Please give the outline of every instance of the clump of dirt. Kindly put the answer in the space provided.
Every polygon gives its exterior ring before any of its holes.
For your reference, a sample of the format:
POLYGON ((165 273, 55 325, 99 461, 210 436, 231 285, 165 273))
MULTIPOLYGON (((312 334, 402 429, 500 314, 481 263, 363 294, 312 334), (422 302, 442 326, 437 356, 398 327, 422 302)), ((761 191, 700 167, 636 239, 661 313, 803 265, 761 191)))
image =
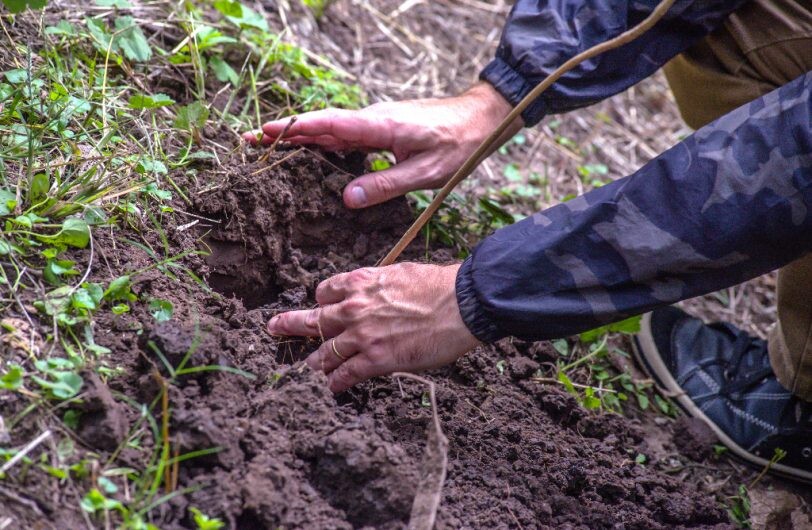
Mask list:
MULTIPOLYGON (((163 529, 194 527, 189 508, 196 507, 226 522, 228 528, 405 528, 420 477, 419 468, 432 412, 423 403, 425 388, 411 381, 373 380, 337 397, 327 390, 324 376, 298 361, 319 341, 270 337, 263 329, 268 317, 280 310, 313 306, 313 286, 332 274, 377 262, 412 220, 408 205, 403 198, 365 211, 347 211, 341 203, 341 188, 362 169, 359 158, 328 158, 320 154, 287 151, 262 160, 256 152, 230 162, 226 169, 202 168, 187 187, 195 199, 196 215, 217 221, 182 230, 186 218, 167 228, 174 252, 207 245, 213 252, 205 261, 191 255, 183 261, 218 292, 205 292, 187 274, 172 278, 153 269, 137 278, 132 288, 141 299, 169 299, 175 308, 173 319, 159 324, 140 303, 129 314, 99 316, 97 342, 110 349, 123 375, 110 379, 108 394, 94 385, 77 428, 86 449, 108 457, 119 446, 114 466, 144 469, 152 460, 156 443, 144 423, 141 409, 109 398, 123 394, 133 403, 152 403, 171 374, 164 363, 196 368, 167 385, 172 454, 201 453, 182 462, 177 470, 177 489, 190 488, 151 511, 151 522, 163 529), (138 443, 120 444, 125 435, 137 436, 138 443)), ((437 382, 439 415, 449 442, 449 468, 437 522, 437 528, 619 528, 728 527, 726 513, 695 483, 680 481, 634 460, 645 447, 644 432, 630 419, 585 411, 568 393, 532 380, 538 369, 558 356, 549 344, 507 341, 481 348, 430 376, 437 382)), ((35 469, 23 479, 27 492, 40 492, 47 510, 21 517, 23 521, 80 520, 75 502, 51 503, 59 484, 35 469)), ((115 273, 141 268, 153 259, 135 248, 110 261, 115 273)), ((100 233, 96 245, 100 253, 113 256, 116 243, 100 233)), ((163 421, 160 406, 152 410, 157 426, 163 421)))

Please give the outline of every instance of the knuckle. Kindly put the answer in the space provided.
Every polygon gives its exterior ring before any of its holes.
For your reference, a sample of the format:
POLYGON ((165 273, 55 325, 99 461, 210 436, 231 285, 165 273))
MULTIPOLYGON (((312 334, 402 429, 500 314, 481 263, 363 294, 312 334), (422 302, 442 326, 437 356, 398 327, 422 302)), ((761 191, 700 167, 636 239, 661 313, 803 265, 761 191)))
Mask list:
POLYGON ((316 327, 318 323, 319 319, 319 315, 320 311, 317 309, 307 313, 304 318, 304 322, 307 327, 316 327))
POLYGON ((360 268, 347 273, 347 280, 350 286, 354 288, 360 287, 367 282, 370 278, 371 274, 369 268, 360 268))
POLYGON ((360 298, 356 297, 345 301, 340 307, 340 312, 343 317, 351 320, 356 318, 363 310, 365 306, 365 301, 360 298))
POLYGON ((342 363, 334 372, 334 378, 341 386, 351 386, 357 382, 357 372, 353 366, 349 363, 342 363))

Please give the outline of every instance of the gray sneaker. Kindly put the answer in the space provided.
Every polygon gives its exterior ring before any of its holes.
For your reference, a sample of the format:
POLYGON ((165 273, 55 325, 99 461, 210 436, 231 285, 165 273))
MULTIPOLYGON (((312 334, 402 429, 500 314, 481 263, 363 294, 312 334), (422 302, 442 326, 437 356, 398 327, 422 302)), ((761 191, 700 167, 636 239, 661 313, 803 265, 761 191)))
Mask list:
POLYGON ((778 449, 786 452, 785 456, 771 467, 771 471, 798 480, 812 483, 812 404, 799 399, 779 384, 769 362, 766 342, 750 336, 730 324, 723 323, 708 325, 674 307, 666 307, 645 315, 641 323, 641 330, 634 340, 634 351, 637 361, 664 393, 676 401, 687 414, 705 421, 730 451, 747 462, 762 468, 767 465, 778 449))

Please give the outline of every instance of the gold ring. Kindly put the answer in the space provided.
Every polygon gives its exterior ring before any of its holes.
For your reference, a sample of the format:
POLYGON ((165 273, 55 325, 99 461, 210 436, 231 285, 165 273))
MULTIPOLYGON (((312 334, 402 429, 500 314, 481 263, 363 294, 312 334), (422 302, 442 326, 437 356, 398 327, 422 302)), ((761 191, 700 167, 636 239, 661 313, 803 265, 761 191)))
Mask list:
POLYGON ((345 361, 348 359, 340 353, 337 348, 336 343, 336 339, 334 338, 332 339, 331 340, 331 345, 333 353, 337 356, 340 360, 345 361))

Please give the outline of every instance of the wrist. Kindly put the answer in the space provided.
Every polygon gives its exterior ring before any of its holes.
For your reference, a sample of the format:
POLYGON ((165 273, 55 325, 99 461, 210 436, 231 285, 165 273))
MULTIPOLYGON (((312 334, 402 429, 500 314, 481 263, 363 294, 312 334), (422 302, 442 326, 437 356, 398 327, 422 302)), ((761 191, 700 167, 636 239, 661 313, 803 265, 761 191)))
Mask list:
MULTIPOLYGON (((470 114, 475 121, 473 128, 477 133, 480 142, 491 134, 509 114, 513 110, 513 106, 489 83, 480 80, 459 97, 466 99, 470 106, 470 114)), ((519 116, 511 123, 502 135, 494 149, 512 137, 524 127, 524 120, 519 116)))

